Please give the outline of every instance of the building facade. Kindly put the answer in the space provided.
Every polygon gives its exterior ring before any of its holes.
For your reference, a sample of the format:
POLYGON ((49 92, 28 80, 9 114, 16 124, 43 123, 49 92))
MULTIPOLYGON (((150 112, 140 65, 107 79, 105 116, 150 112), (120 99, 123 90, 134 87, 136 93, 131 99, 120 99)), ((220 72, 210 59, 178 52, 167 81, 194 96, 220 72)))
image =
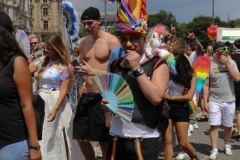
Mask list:
POLYGON ((1 11, 5 11, 10 17, 12 21, 13 25, 13 26, 16 32, 19 29, 25 30, 27 32, 31 32, 31 22, 30 9, 30 5, 29 0, 0 0, 0 9, 1 11))
POLYGON ((62 12, 60 7, 61 7, 62 0, 30 0, 30 13, 32 17, 32 33, 33 33, 37 34, 40 38, 44 38, 47 34, 48 35, 52 33, 55 33, 61 36, 62 24, 62 12))
POLYGON ((102 17, 101 15, 101 23, 100 25, 101 29, 108 31, 108 29, 112 27, 117 25, 118 19, 116 14, 107 14, 105 18, 104 14, 102 17))

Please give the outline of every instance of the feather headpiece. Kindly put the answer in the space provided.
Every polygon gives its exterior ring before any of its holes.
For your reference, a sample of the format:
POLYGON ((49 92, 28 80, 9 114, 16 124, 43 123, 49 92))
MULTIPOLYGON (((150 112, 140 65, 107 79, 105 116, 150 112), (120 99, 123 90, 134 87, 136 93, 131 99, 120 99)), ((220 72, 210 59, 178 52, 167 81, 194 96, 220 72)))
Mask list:
MULTIPOLYGON (((117 24, 118 29, 116 32, 116 34, 120 35, 121 34, 127 34, 146 35, 147 29, 147 23, 148 15, 146 11, 146 0, 116 0, 117 3, 117 10, 118 22, 118 26, 117 24)), ((111 3, 113 3, 115 0, 107 0, 111 3)))
POLYGON ((210 68, 211 62, 209 58, 205 56, 202 56, 198 57, 193 66, 193 68, 195 72, 197 75, 197 82, 196 91, 196 95, 199 96, 199 94, 200 94, 204 84, 208 76, 210 68))
POLYGON ((61 6, 63 13, 63 22, 66 26, 67 32, 72 42, 73 41, 77 39, 79 39, 79 35, 78 37, 80 23, 77 11, 76 11, 71 2, 65 1, 63 1, 61 6))

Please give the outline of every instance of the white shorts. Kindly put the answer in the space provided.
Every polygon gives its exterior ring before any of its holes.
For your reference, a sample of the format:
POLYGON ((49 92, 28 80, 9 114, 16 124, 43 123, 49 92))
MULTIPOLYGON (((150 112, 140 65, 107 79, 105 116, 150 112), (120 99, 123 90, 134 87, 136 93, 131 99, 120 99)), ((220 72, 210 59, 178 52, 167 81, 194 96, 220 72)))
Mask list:
POLYGON ((209 125, 214 126, 218 126, 222 124, 223 126, 227 127, 231 127, 233 126, 233 122, 235 111, 235 101, 233 102, 226 102, 228 103, 221 102, 217 102, 209 101, 209 106, 210 110, 209 115, 209 121, 208 119, 209 125))

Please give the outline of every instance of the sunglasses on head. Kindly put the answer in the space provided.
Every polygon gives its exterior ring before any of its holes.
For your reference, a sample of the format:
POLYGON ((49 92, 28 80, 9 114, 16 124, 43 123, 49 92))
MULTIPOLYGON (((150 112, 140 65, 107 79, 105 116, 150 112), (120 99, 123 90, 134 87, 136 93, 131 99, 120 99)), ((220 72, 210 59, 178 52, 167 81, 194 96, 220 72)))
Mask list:
POLYGON ((228 47, 219 47, 221 48, 217 48, 216 50, 225 51, 229 51, 231 49, 228 47))
POLYGON ((40 42, 31 42, 30 45, 34 45, 33 44, 35 45, 39 43, 40 42))
POLYGON ((48 46, 44 46, 43 44, 43 48, 46 50, 51 51, 52 47, 48 46))
POLYGON ((129 41, 133 43, 135 43, 139 41, 141 37, 142 36, 121 36, 121 40, 120 38, 121 42, 125 43, 129 41))

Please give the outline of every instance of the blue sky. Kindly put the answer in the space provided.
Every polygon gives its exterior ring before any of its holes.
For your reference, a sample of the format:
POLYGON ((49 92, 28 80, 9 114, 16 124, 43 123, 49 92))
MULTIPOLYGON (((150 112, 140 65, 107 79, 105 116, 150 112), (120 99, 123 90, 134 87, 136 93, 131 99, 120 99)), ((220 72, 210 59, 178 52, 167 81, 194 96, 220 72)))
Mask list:
MULTIPOLYGON (((161 10, 169 11, 170 12, 174 15, 178 23, 179 22, 183 22, 187 23, 191 21, 195 17, 200 15, 207 16, 211 16, 212 18, 212 0, 147 0, 147 10, 149 14, 153 13, 157 13, 161 10)), ((229 15, 230 19, 233 19, 240 18, 240 3, 239 5, 240 0, 214 0, 214 14, 215 16, 219 16, 221 20, 223 20, 227 21, 229 15)), ((71 2, 72 2, 79 15, 80 16, 84 10, 90 6, 96 7, 100 10, 101 14, 104 14, 104 4, 103 0, 67 0, 71 2)), ((106 5, 107 14, 116 14, 116 1, 115 3, 106 5)))

